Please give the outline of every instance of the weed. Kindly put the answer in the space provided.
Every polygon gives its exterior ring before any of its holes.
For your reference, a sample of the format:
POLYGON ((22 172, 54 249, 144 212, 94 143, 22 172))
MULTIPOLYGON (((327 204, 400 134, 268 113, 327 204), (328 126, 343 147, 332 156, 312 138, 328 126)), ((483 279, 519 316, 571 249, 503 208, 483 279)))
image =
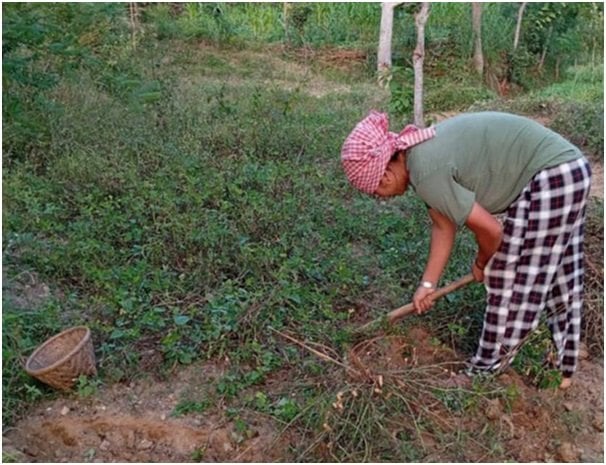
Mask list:
POLYGON ((2 462, 5 463, 22 463, 23 459, 23 457, 19 454, 15 452, 9 451, 2 451, 2 462))
POLYGON ((61 329, 61 321, 57 302, 48 301, 38 309, 18 308, 12 300, 3 299, 2 331, 3 359, 3 391, 8 394, 3 397, 3 421, 11 423, 22 410, 24 406, 42 398, 48 393, 48 389, 30 377, 24 370, 24 365, 27 357, 42 343, 61 329))
POLYGON ((512 367, 521 372, 526 376, 538 387, 542 389, 554 389, 558 387, 561 382, 561 374, 558 370, 551 368, 547 362, 547 354, 553 350, 549 330, 545 327, 541 327, 536 330, 524 344, 512 363, 512 367))
POLYGON ((578 434, 582 432, 583 428, 583 421, 582 414, 578 411, 573 410, 562 413, 561 417, 564 424, 567 428, 570 433, 574 434, 578 434))
POLYGON ((94 459, 96 455, 96 449, 94 448, 89 448, 91 449, 87 449, 82 455, 85 462, 92 462, 94 459))
POLYGON ((210 405, 209 401, 205 400, 201 401, 187 400, 180 400, 174 408, 171 414, 173 416, 177 416, 186 415, 192 413, 201 413, 205 411, 210 405))
POLYGON ((202 448, 196 448, 191 454, 191 460, 194 462, 201 462, 204 460, 204 456, 206 452, 206 448, 200 447, 202 448))
POLYGON ((300 412, 300 408, 295 400, 284 397, 279 400, 275 406, 274 411, 275 416, 280 420, 286 423, 288 423, 294 419, 300 412))
POLYGON ((410 460, 423 461, 440 454, 459 453, 461 460, 466 460, 470 455, 469 445, 487 456, 499 453, 498 433, 483 427, 483 421, 472 434, 462 433, 459 424, 462 413, 466 412, 490 398, 505 396, 505 392, 490 381, 485 381, 468 390, 457 388, 445 388, 440 383, 440 369, 436 367, 419 367, 419 369, 410 369, 393 384, 391 379, 386 381, 381 389, 368 385, 347 384, 338 391, 322 396, 323 402, 316 402, 314 409, 297 418, 296 422, 314 421, 318 432, 314 440, 300 449, 298 459, 307 459, 362 462, 371 457, 393 458, 393 451, 397 450, 410 460), (467 451, 463 443, 468 443, 467 451))
POLYGON ((460 389, 451 389, 453 390, 441 391, 436 391, 436 396, 450 412, 460 413, 464 412, 471 406, 474 399, 467 391, 460 389))
POLYGON ((89 397, 94 396, 97 392, 99 387, 102 383, 100 379, 91 379, 84 375, 80 375, 76 381, 75 389, 79 397, 89 397))

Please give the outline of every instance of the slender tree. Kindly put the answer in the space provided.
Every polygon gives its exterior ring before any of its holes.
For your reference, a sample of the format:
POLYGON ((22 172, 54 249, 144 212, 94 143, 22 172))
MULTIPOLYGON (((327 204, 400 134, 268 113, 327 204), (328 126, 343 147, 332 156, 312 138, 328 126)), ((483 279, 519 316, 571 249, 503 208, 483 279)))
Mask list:
POLYGON ((429 10, 430 4, 427 2, 423 2, 420 9, 415 15, 415 21, 417 33, 417 43, 413 55, 414 81, 414 124, 420 127, 424 127, 423 96, 423 67, 425 50, 424 46, 425 38, 425 25, 429 16, 429 10))
POLYGON ((139 28, 139 7, 137 2, 129 2, 129 14, 131 33, 131 39, 133 48, 135 48, 137 42, 136 38, 139 28))
POLYGON ((545 61, 545 60, 550 42, 553 32, 553 24, 550 24, 545 41, 541 54, 541 56, 538 65, 538 69, 541 73, 542 72, 545 61))
POLYGON ((472 25, 474 42, 473 65, 476 72, 481 76, 483 76, 484 66, 484 60, 482 46, 482 3, 476 2, 472 2, 472 25))
POLYGON ((381 18, 379 42, 377 61, 377 71, 381 72, 387 69, 391 69, 392 63, 391 57, 392 53, 391 48, 393 28, 393 24, 394 8, 403 3, 404 2, 383 2, 381 5, 381 18))
POLYGON ((517 49, 521 32, 521 27, 524 11, 528 2, 522 2, 518 11, 518 16, 517 21, 514 38, 513 48, 514 52, 517 49))
POLYGON ((283 2, 283 19, 284 35, 286 43, 288 44, 290 43, 289 26, 289 14, 290 6, 288 2, 283 2))

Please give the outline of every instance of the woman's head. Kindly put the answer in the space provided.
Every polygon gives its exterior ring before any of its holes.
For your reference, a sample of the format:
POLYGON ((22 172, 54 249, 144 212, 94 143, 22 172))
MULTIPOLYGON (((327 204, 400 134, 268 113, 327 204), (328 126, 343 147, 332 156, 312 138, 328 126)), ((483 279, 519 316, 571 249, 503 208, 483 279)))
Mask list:
POLYGON ((406 192, 409 182, 409 174, 406 165, 406 155, 404 151, 398 151, 392 157, 387 165, 384 173, 374 194, 380 197, 390 197, 402 195, 406 192))
POLYGON ((396 192, 388 196, 396 195, 408 184, 408 177, 403 157, 396 154, 433 137, 435 133, 435 128, 420 129, 411 125, 406 126, 399 134, 387 131, 389 125, 387 115, 373 110, 360 122, 356 126, 346 139, 341 150, 341 161, 347 177, 351 184, 359 190, 368 194, 377 195, 386 192, 385 186, 391 186, 389 192, 396 192), (406 172, 406 181, 403 187, 402 182, 406 172), (379 188, 383 182, 384 188, 379 188))
POLYGON ((387 114, 371 111, 368 116, 358 123, 346 139, 342 147, 341 156, 342 165, 350 183, 359 190, 368 194, 373 194, 378 187, 387 165, 395 151, 394 143, 395 135, 389 132, 387 114))

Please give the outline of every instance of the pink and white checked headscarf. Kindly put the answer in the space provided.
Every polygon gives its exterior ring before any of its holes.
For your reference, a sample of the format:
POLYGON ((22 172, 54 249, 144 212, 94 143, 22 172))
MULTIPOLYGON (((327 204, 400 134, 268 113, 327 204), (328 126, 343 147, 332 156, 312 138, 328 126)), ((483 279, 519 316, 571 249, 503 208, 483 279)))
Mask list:
POLYGON ((389 124, 387 114, 372 110, 362 121, 358 123, 346 139, 341 150, 341 160, 347 177, 352 185, 363 192, 373 194, 377 189, 384 174, 388 163, 395 152, 408 149, 435 136, 435 127, 421 129, 413 125, 408 125, 398 134, 388 131, 389 124))

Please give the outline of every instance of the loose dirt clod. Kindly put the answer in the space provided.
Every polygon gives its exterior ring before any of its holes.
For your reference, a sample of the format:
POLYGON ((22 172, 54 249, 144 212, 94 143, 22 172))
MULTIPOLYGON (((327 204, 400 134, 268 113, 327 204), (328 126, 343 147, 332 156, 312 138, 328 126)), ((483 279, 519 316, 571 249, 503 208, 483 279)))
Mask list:
POLYGON ((500 419, 503 413, 501 404, 499 399, 490 399, 488 403, 486 410, 486 417, 490 420, 495 420, 500 419))
POLYGON ((603 432, 604 430, 604 418, 603 414, 597 414, 593 420, 592 425, 596 431, 603 432))
POLYGON ((575 447, 571 443, 567 442, 563 442, 558 449, 558 454, 560 459, 564 462, 570 463, 571 462, 578 462, 579 454, 575 447))

